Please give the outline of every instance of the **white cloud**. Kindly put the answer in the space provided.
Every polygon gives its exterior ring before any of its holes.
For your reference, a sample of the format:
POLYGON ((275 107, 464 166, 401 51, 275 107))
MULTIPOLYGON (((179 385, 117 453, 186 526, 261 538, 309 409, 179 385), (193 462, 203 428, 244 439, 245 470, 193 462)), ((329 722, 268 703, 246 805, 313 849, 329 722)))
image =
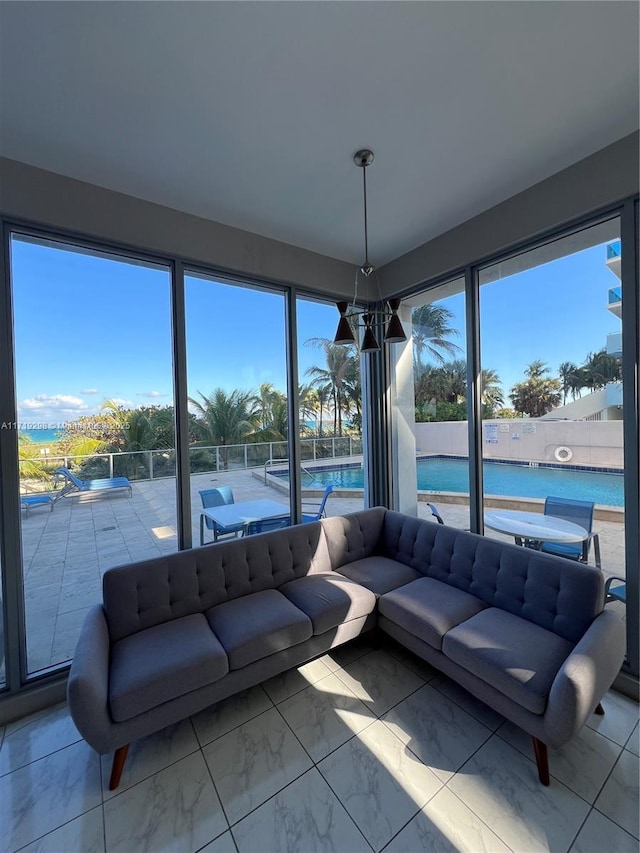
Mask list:
POLYGON ((166 397, 167 394, 156 391, 149 391, 147 392, 138 392, 137 395, 138 396, 149 398, 155 398, 166 397))
POLYGON ((98 389, 92 388, 88 388, 90 389, 82 389, 80 393, 84 395, 92 394, 96 394, 98 393, 98 389))
POLYGON ((51 396, 42 394, 33 398, 29 398, 22 401, 20 408, 27 411, 41 411, 46 409, 64 412, 73 412, 77 410, 84 410, 88 408, 81 398, 70 395, 62 395, 60 394, 51 396))
POLYGON ((119 398, 110 398, 110 402, 113 402, 116 406, 125 407, 123 408, 131 407, 134 405, 132 401, 129 401, 125 399, 119 398))
POLYGON ((67 421, 72 421, 84 415, 94 413, 96 409, 90 409, 80 397, 62 394, 52 395, 40 394, 35 397, 22 400, 18 407, 20 421, 23 425, 22 429, 37 428, 51 428, 62 429, 67 421), (34 424, 33 428, 29 424, 34 424))

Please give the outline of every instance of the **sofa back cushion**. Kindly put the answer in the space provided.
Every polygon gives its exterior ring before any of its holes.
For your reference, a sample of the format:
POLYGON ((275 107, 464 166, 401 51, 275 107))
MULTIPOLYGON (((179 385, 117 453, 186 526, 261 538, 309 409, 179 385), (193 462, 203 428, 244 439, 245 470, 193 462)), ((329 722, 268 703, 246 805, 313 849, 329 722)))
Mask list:
POLYGON ((380 539, 387 509, 380 507, 369 509, 343 516, 337 516, 324 519, 320 522, 324 529, 326 536, 329 556, 332 570, 339 570, 341 566, 380 553, 380 539))
POLYGON ((170 620, 205 611, 218 604, 250 593, 276 588, 297 578, 316 572, 325 572, 331 569, 325 536, 320 522, 313 522, 259 535, 225 541, 107 570, 103 578, 103 599, 111 640, 116 641, 139 631, 170 620))
POLYGON ((528 549, 387 510, 380 542, 381 553, 402 562, 423 574, 454 586, 477 597, 487 604, 520 616, 573 643, 577 642, 604 606, 604 583, 602 574, 598 569, 528 549))

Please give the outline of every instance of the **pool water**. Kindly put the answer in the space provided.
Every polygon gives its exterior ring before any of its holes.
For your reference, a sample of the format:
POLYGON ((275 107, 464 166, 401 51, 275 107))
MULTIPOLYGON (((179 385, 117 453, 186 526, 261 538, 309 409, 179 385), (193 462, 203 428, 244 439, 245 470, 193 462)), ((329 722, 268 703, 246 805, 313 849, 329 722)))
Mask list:
MULTIPOLYGON (((623 475, 582 470, 523 466, 485 461, 483 468, 485 494, 537 498, 545 498, 550 495, 592 501, 597 504, 613 506, 623 506, 623 475)), ((417 489, 426 491, 468 493, 468 460, 435 457, 417 460, 417 489)), ((303 473, 302 482, 303 487, 324 487, 330 483, 339 488, 363 488, 364 479, 362 467, 344 468, 313 472, 313 477, 303 473)))

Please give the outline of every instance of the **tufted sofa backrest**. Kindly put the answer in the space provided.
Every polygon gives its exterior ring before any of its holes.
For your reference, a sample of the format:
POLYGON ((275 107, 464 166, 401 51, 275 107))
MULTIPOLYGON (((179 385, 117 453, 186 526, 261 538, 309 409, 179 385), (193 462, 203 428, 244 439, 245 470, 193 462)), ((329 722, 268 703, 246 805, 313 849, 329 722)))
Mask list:
POLYGON ((103 578, 103 602, 112 642, 149 627, 184 616, 205 611, 216 604, 261 590, 276 588, 289 581, 307 574, 331 569, 326 540, 320 522, 313 522, 263 534, 221 542, 107 570, 103 578))
POLYGON ((577 642, 604 606, 604 581, 601 572, 596 568, 539 552, 387 510, 380 541, 380 553, 404 563, 424 575, 452 585, 479 598, 487 604, 518 615, 572 642, 577 642))
POLYGON ((322 520, 322 524, 326 535, 329 555, 332 569, 337 570, 347 563, 363 559, 379 552, 381 535, 387 510, 380 507, 369 509, 343 516, 330 517, 322 520))

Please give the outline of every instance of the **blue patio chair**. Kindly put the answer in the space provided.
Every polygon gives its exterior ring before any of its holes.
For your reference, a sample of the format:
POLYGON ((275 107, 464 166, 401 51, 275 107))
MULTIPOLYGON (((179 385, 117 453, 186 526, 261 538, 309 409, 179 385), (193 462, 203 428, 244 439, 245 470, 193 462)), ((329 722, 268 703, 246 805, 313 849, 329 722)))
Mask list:
MULTIPOLYGON (((213 532, 213 542, 217 541, 220 536, 232 535, 236 538, 238 533, 242 531, 244 526, 242 523, 228 526, 223 526, 218 524, 208 517, 201 514, 200 519, 200 545, 205 545, 205 528, 213 532)), ((234 504, 234 497, 231 487, 227 486, 220 486, 222 487, 199 491, 202 503, 204 509, 220 506, 234 504)))
POLYGON ((125 477, 117 477, 88 480, 82 480, 75 476, 67 467, 59 467, 54 472, 54 482, 65 481, 63 486, 59 493, 55 496, 54 500, 67 496, 72 496, 78 493, 84 493, 88 492, 95 493, 124 489, 128 490, 128 497, 132 497, 132 486, 129 480, 125 477))
POLYGON ((544 509, 544 515, 559 518, 577 524, 586 530, 588 535, 582 543, 559 543, 543 542, 539 545, 541 551, 587 563, 591 544, 593 542, 596 568, 601 568, 601 559, 598 533, 592 533, 594 502, 555 497, 547 497, 544 509))
POLYGON ((304 512, 305 506, 302 507, 303 511, 301 521, 305 523, 319 520, 321 518, 326 517, 326 506, 327 500, 334 488, 332 484, 331 484, 326 487, 320 503, 317 507, 317 510, 315 514, 307 513, 304 512))
POLYGON ((243 528, 243 536, 248 536, 260 533, 283 528, 291 525, 291 520, 290 516, 282 516, 284 517, 268 518, 247 522, 243 528))
POLYGON ((444 521, 435 505, 431 503, 427 502, 427 506, 431 512, 432 516, 436 519, 438 524, 444 524, 444 521))
POLYGON ((618 576, 613 576, 608 578, 605 584, 605 603, 612 601, 619 601, 626 604, 626 579, 618 576), (619 581, 622 583, 614 587, 612 585, 612 581, 619 581))

